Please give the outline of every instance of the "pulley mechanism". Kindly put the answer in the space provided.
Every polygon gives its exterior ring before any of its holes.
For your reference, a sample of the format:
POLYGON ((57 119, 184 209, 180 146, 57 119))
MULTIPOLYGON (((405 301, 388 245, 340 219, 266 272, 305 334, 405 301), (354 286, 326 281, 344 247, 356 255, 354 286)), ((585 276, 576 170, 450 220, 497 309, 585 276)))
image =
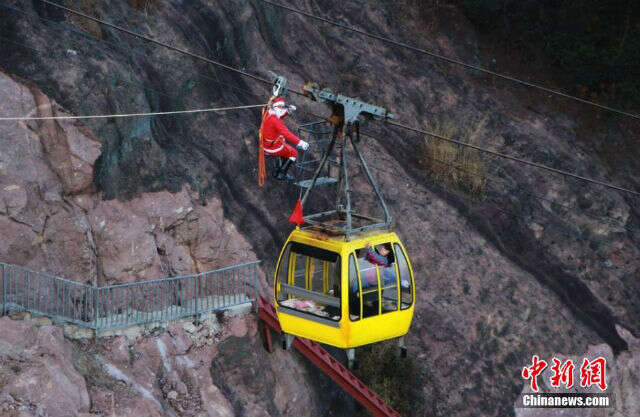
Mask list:
POLYGON ((286 87, 287 83, 287 79, 281 76, 276 76, 272 89, 272 95, 275 97, 281 97, 286 95, 287 91, 286 87))
POLYGON ((314 101, 323 101, 330 105, 332 112, 332 117, 335 116, 339 117, 341 122, 347 125, 357 123, 360 116, 381 120, 386 118, 393 119, 394 117, 387 109, 361 101, 361 100, 345 96, 341 94, 335 93, 327 89, 320 89, 316 83, 307 83, 302 88, 303 94, 314 101))

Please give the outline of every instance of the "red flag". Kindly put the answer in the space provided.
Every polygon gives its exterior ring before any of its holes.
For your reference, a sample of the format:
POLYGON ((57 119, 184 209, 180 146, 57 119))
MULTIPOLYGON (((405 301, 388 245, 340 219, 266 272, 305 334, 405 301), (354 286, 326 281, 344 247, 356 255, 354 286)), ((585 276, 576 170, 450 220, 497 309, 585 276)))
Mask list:
POLYGON ((304 219, 303 215, 302 204, 300 199, 298 199, 295 207, 290 217, 289 218, 289 222, 290 222, 299 226, 303 224, 304 224, 304 219))

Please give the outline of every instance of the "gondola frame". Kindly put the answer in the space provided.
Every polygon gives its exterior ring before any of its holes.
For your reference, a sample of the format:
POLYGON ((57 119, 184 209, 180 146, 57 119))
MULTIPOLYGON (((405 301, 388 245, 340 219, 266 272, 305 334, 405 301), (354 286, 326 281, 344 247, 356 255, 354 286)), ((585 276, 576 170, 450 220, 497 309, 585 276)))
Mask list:
MULTIPOLYGON (((403 336, 408 333, 413 316, 416 296, 414 276, 409 255, 395 232, 377 232, 363 233, 348 241, 342 237, 334 237, 302 229, 296 229, 291 233, 280 252, 274 278, 274 303, 283 332, 340 348, 348 349, 403 336), (278 277, 286 249, 294 242, 336 253, 340 258, 340 318, 338 322, 325 319, 281 305, 278 300, 279 286, 278 277), (408 308, 402 309, 400 295, 396 310, 368 317, 359 316, 357 320, 351 320, 349 308, 349 269, 350 255, 355 255, 356 251, 365 247, 368 242, 373 246, 385 243, 397 244, 402 251, 410 277, 411 302, 408 308)), ((396 289, 400 293, 400 277, 396 289)), ((398 277, 398 267, 394 266, 398 277)), ((360 288, 359 296, 363 295, 360 288)))

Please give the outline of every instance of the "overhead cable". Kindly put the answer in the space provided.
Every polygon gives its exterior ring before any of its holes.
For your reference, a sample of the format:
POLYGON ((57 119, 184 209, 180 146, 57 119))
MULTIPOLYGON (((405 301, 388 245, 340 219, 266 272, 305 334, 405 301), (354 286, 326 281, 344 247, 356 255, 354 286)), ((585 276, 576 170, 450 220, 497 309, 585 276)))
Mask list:
POLYGON ((638 196, 640 196, 640 192, 635 191, 602 181, 586 177, 563 170, 558 169, 510 155, 488 149, 443 136, 436 133, 416 128, 396 122, 391 121, 387 121, 386 124, 390 125, 414 132, 423 134, 462 146, 474 149, 478 151, 502 158, 507 159, 534 167, 540 169, 599 185, 614 189, 638 196))
MULTIPOLYGON (((620 191, 626 192, 640 197, 640 192, 635 191, 597 180, 578 175, 573 173, 505 154, 442 136, 435 133, 416 128, 396 122, 386 121, 387 124, 434 137, 463 146, 472 148, 482 152, 552 172, 558 174, 567 176, 620 191)), ((269 80, 205 57, 165 43, 134 32, 130 30, 96 18, 47 0, 39 0, 42 2, 65 10, 69 12, 91 20, 108 26, 123 32, 150 42, 224 68, 267 84, 273 84, 269 80)), ((313 18, 323 19, 313 15, 271 2, 267 0, 260 0, 270 4, 283 7, 295 12, 300 12, 313 18)), ((327 20, 327 21, 357 32, 363 32, 338 23, 327 20)), ((294 90, 290 90, 291 92, 299 95, 303 95, 302 93, 294 90)), ((379 37, 385 40, 386 38, 379 37)))
POLYGON ((0 121, 28 121, 51 120, 93 119, 108 118, 124 118, 133 117, 156 116, 162 115, 185 114, 216 112, 241 109, 247 109, 263 107, 267 104, 263 104, 249 105, 217 108, 195 109, 159 112, 139 113, 115 114, 90 115, 72 116, 61 116, 25 117, 0 117, 0 121))
POLYGON ((48 0, 39 0, 42 2, 57 8, 107 26, 132 36, 137 37, 151 43, 159 45, 169 49, 218 66, 227 70, 238 73, 242 75, 264 83, 272 84, 272 82, 266 79, 220 62, 172 45, 132 31, 123 27, 116 25, 67 7, 48 0))
POLYGON ((267 0, 260 0, 263 2, 276 7, 320 21, 339 27, 346 30, 396 46, 408 49, 453 64, 484 73, 532 88, 538 89, 548 93, 556 95, 605 110, 640 120, 640 115, 621 110, 594 102, 537 84, 500 73, 475 65, 471 64, 424 49, 378 35, 369 33, 364 31, 332 20, 317 16, 302 10, 267 0))

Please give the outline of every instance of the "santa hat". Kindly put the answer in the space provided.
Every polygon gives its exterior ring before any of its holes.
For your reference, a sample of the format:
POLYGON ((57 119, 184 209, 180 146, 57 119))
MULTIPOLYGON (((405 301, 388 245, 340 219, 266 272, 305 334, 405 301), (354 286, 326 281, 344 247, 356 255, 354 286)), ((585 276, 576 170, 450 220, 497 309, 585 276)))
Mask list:
POLYGON ((286 106, 283 98, 281 97, 277 97, 273 100, 272 105, 274 107, 281 107, 286 108, 286 106))

